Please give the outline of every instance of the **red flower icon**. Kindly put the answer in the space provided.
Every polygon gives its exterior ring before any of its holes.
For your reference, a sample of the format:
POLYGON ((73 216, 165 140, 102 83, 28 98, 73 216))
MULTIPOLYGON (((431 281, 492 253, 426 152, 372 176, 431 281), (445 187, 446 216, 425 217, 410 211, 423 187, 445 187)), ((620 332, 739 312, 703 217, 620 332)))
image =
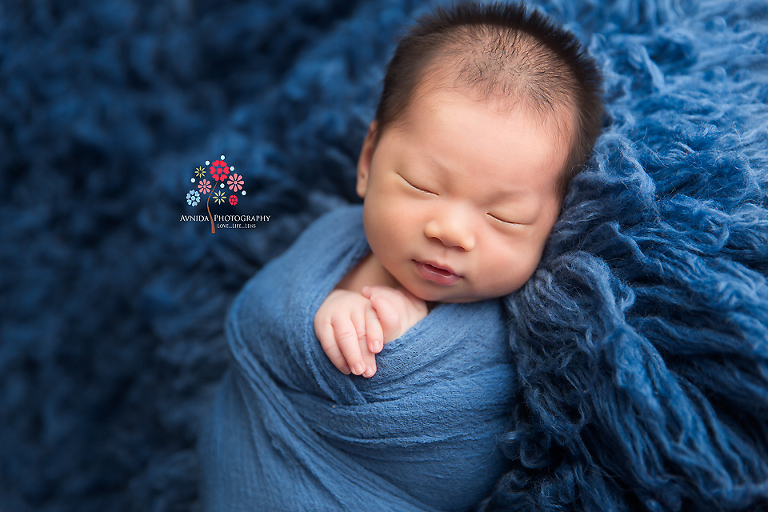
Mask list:
POLYGON ((238 200, 238 199, 235 195, 231 195, 229 198, 229 203, 234 206, 235 205, 237 204, 238 200))
POLYGON ((211 189, 211 184, 209 180, 205 179, 202 179, 198 184, 198 188, 200 193, 203 194, 207 194, 211 189))
POLYGON ((224 160, 216 160, 210 167, 211 175, 214 180, 219 181, 224 181, 225 177, 229 174, 229 168, 224 160))

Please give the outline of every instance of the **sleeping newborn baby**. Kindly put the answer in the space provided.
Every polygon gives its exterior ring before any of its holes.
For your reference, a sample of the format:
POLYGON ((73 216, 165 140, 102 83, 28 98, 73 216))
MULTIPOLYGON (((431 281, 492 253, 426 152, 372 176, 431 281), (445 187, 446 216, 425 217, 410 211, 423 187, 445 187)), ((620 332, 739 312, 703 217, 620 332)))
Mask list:
POLYGON ((571 35, 543 23, 539 16, 525 17, 504 9, 480 10, 463 7, 424 19, 399 46, 389 66, 380 105, 363 144, 357 168, 357 192, 364 200, 363 216, 366 238, 372 251, 340 281, 315 315, 315 332, 331 362, 342 372, 370 377, 376 372, 375 354, 425 316, 433 303, 478 301, 503 296, 519 289, 533 274, 558 213, 566 185, 587 159, 600 128, 599 75, 593 62, 583 54, 571 35))
POLYGON ((570 179, 581 169, 600 130, 599 71, 571 34, 520 6, 462 4, 423 18, 400 43, 387 71, 381 101, 362 147, 357 168, 357 191, 365 203, 334 210, 313 223, 284 254, 269 263, 247 283, 230 308, 226 328, 232 359, 199 442, 202 476, 201 495, 204 511, 288 510, 467 511, 488 495, 509 465, 499 447, 499 438, 511 430, 509 410, 518 388, 502 301, 497 299, 522 287, 536 269, 570 179))

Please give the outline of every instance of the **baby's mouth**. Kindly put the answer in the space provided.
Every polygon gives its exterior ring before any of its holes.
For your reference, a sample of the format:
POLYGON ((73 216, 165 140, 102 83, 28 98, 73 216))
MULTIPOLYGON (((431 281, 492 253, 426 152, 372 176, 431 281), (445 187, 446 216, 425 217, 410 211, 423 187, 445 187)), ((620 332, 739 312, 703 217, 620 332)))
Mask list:
POLYGON ((434 282, 441 285, 452 285, 462 278, 458 275, 450 269, 442 267, 426 262, 422 262, 414 260, 419 274, 423 278, 434 282))

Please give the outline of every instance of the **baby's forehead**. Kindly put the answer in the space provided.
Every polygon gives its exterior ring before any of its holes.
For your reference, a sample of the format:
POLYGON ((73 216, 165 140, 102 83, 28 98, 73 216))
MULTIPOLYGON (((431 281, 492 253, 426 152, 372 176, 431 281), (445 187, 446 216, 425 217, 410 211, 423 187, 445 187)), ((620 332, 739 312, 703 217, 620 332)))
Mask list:
MULTIPOLYGON (((478 83, 467 83, 461 79, 449 62, 445 62, 426 71, 415 87, 411 98, 404 112, 401 113, 401 120, 407 123, 410 116, 419 115, 416 111, 421 99, 433 93, 443 91, 464 95, 475 103, 478 109, 489 109, 503 115, 522 113, 529 121, 533 121, 547 133, 550 134, 550 143, 559 147, 572 145, 576 126, 576 109, 565 102, 556 102, 542 104, 524 90, 516 91, 506 94, 502 91, 489 89, 478 83)), ((442 104, 436 108, 451 109, 450 104, 442 104)))

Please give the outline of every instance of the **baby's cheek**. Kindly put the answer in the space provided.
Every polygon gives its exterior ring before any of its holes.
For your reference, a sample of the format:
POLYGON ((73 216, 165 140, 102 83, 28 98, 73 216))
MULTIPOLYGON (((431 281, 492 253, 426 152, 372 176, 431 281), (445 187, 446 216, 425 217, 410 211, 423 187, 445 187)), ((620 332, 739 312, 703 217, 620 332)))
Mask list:
POLYGON ((528 281, 535 271, 541 258, 540 252, 528 246, 499 251, 486 262, 484 274, 484 281, 489 291, 489 296, 500 297, 518 290, 528 281))

